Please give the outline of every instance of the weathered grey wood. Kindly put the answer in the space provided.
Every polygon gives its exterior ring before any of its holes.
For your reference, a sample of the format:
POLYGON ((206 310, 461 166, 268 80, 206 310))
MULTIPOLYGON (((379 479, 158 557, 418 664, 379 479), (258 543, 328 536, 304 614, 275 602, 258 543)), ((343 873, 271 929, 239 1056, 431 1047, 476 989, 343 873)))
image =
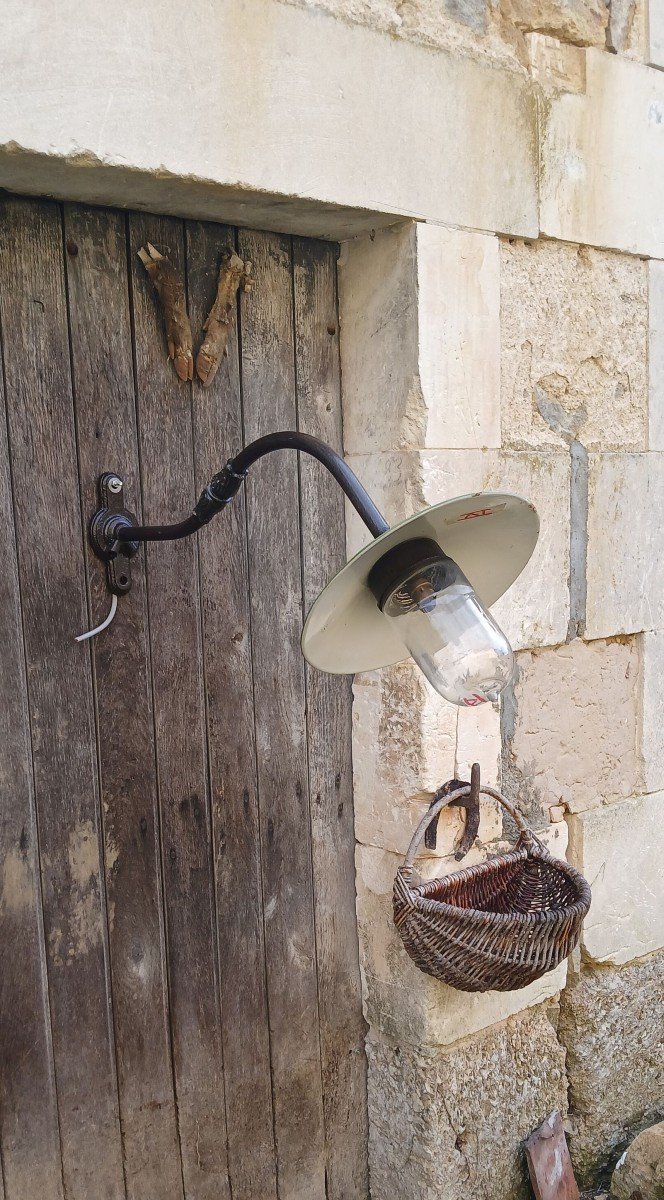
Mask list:
MULTIPOLYGON (((80 653, 93 656, 98 726, 113 1003, 120 1106, 128 1196, 133 1200, 177 1200, 183 1193, 170 1047, 156 784, 154 732, 150 689, 144 555, 133 564, 133 588, 121 601, 111 628, 80 653)), ((140 514, 141 503, 137 448, 132 345, 127 272, 126 218, 108 210, 66 206, 64 223, 74 388, 76 401, 81 493, 85 514, 95 511, 97 478, 104 470, 117 469, 125 480, 125 502, 140 514)), ((86 546, 92 625, 105 617, 109 602, 104 567, 86 546)))
MULTIPOLYGON (((22 631, 4 395, 0 373, 0 629, 0 929, 1 966, 0 975, 0 1141, 5 1180, 8 1199, 33 1195, 41 1200, 62 1200, 62 1186, 59 1135, 48 1003, 36 816, 33 792, 22 631)), ((0 302, 2 309, 11 298, 2 295, 0 302)))
POLYGON ((99 861, 97 773, 89 657, 73 639, 87 622, 82 528, 76 459, 63 267, 61 213, 50 203, 7 200, 3 203, 0 279, 6 384, 35 787, 41 858, 44 916, 65 1193, 70 1200, 117 1200, 125 1195, 108 990, 105 913, 99 861))
MULTIPOLYGON (((204 667, 216 874, 218 942, 229 1163, 233 1200, 269 1200, 277 1196, 262 908, 247 555, 244 488, 233 503, 199 535, 202 610, 204 631, 204 667)), ((237 323, 229 335, 228 353, 209 388, 194 388, 194 454, 197 492, 242 444, 242 414, 239 380, 237 323)), ((215 295, 220 254, 234 243, 234 230, 220 225, 189 223, 187 227, 187 272, 191 326, 200 331, 215 295)))
MULTIPOLYGON (((365 1072, 355 925, 348 682, 306 670, 299 650, 303 592, 307 605, 344 557, 342 495, 319 465, 285 452, 258 463, 231 508, 191 541, 151 547, 133 562, 134 584, 111 628, 94 643, 76 647, 72 637, 107 611, 103 571, 85 544, 83 525, 94 506, 96 475, 110 467, 126 476, 130 506, 151 521, 184 516, 204 482, 245 439, 294 425, 341 445, 333 247, 298 241, 268 235, 242 232, 238 251, 254 261, 255 289, 242 303, 241 389, 236 335, 210 389, 179 384, 166 357, 162 318, 135 250, 148 239, 183 267, 185 243, 183 223, 131 216, 128 280, 124 215, 69 206, 31 201, 7 200, 1 213, 0 274, 13 496, 0 414, 0 662, 5 686, 0 704, 0 938, 22 949, 0 973, 1 1200, 98 1200, 355 1200, 367 1197, 365 1072), (135 363, 128 310, 133 304, 135 363)), ((222 226, 187 226, 188 290, 195 335, 214 296, 219 254, 233 233, 222 226)))
MULTIPOLYGON (((221 1200, 229 1195, 220 1013, 215 975, 216 948, 212 856, 206 755, 197 541, 192 538, 177 542, 152 545, 147 548, 149 611, 163 857, 172 1038, 185 1193, 199 1200, 221 1200)), ((192 440, 191 387, 177 380, 165 352, 163 322, 137 251, 148 241, 184 270, 183 224, 175 220, 130 216, 130 269, 132 269, 139 428, 144 515, 150 523, 178 519, 190 511, 195 497, 192 440)))
MULTIPOLYGON (((366 1065, 364 1046, 365 1025, 362 1013, 355 900, 353 797, 351 746, 351 678, 331 675, 306 667, 307 728, 321 1048, 327 1160, 327 1200, 364 1200, 368 1195, 366 1065)), ((336 289, 336 246, 295 238, 293 245, 295 333, 298 427, 342 451, 342 435, 336 289)), ((331 577, 345 562, 345 529, 343 492, 317 461, 301 456, 301 512, 305 605, 307 610, 331 577)))
MULTIPOLYGON (((279 1190, 281 1200, 317 1200, 325 1195, 325 1160, 312 889, 303 665, 299 645, 302 615, 297 459, 292 452, 274 453, 255 466, 247 482, 249 563, 265 927, 271 1050, 279 1190)), ((256 287, 242 303, 242 380, 247 441, 276 429, 293 427, 296 419, 292 319, 292 282, 289 239, 272 235, 240 231, 239 253, 254 264, 256 287)))

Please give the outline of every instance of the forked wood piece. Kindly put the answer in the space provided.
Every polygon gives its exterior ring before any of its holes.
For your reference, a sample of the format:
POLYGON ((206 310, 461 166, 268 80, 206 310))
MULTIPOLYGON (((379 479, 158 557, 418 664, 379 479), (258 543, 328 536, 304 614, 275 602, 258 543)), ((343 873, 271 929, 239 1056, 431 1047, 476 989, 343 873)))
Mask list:
POLYGON ((169 259, 148 242, 146 246, 139 249, 138 254, 155 288, 162 307, 165 323, 169 357, 173 362, 175 371, 179 379, 186 381, 193 379, 193 340, 186 305, 184 282, 169 259))
POLYGON ((555 1110, 530 1137, 526 1142, 525 1148, 531 1182, 536 1200, 579 1200, 580 1194, 575 1180, 560 1113, 555 1110))
POLYGON ((227 344, 232 322, 232 314, 238 289, 242 287, 244 291, 249 291, 252 283, 251 276, 252 263, 243 261, 233 250, 228 250, 222 256, 219 270, 217 295, 204 325, 206 336, 199 350, 196 360, 196 373, 205 387, 210 385, 227 350, 227 344))

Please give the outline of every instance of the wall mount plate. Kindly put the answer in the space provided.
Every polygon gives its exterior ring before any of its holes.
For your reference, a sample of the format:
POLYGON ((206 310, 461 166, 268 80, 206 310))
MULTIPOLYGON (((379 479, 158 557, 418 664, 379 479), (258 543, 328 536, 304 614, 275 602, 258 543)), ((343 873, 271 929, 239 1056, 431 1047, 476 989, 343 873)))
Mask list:
POLYGON ((135 515, 125 507, 124 494, 124 482, 118 474, 113 472, 105 472, 99 477, 97 487, 100 507, 93 516, 90 523, 90 541, 95 554, 105 563, 109 590, 116 595, 126 594, 131 589, 131 559, 139 550, 139 543, 114 541, 113 534, 114 530, 119 527, 135 526, 137 522, 135 515))

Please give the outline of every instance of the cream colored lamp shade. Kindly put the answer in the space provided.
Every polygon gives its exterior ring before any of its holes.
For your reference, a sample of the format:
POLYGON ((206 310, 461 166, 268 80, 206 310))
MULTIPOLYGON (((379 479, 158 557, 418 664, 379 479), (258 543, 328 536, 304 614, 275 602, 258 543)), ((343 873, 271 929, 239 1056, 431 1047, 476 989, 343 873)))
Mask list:
POLYGON ((394 623, 380 609, 368 582, 372 567, 393 547, 416 538, 432 539, 458 565, 479 598, 487 608, 503 595, 519 576, 532 555, 539 534, 539 519, 532 504, 517 495, 490 492, 459 497, 431 507, 391 528, 362 549, 329 583, 314 603, 305 622, 301 643, 304 656, 315 667, 331 673, 355 673, 385 667, 409 657, 408 651, 394 631, 394 623))

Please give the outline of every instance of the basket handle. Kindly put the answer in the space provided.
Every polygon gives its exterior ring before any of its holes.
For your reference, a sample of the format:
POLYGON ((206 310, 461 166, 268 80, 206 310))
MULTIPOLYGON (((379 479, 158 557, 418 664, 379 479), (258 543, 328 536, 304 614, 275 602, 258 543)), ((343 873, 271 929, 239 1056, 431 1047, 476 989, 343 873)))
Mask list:
MULTIPOLYGON (((441 809, 457 799, 470 795, 472 785, 468 784, 446 796, 441 797, 425 814, 421 820, 412 838, 405 857, 402 869, 412 870, 415 858, 419 850, 427 828, 438 815, 441 809)), ((485 785, 479 788, 480 794, 487 795, 498 801, 506 810, 512 818, 521 833, 529 833, 530 831, 519 811, 496 790, 485 785)))

